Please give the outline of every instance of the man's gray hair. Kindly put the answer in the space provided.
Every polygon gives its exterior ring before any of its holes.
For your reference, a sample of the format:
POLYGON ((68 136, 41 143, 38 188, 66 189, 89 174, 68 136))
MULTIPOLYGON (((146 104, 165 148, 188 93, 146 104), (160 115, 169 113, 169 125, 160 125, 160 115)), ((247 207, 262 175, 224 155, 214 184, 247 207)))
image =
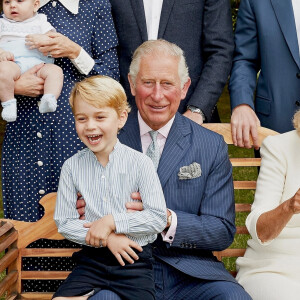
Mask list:
POLYGON ((130 66, 129 70, 129 74, 132 80, 135 85, 136 77, 139 71, 141 58, 148 55, 155 54, 164 54, 178 58, 178 73, 180 78, 181 84, 181 88, 183 88, 184 84, 188 81, 189 77, 188 69, 184 55, 183 51, 181 48, 174 44, 162 39, 157 40, 151 40, 147 41, 142 44, 135 50, 130 66))

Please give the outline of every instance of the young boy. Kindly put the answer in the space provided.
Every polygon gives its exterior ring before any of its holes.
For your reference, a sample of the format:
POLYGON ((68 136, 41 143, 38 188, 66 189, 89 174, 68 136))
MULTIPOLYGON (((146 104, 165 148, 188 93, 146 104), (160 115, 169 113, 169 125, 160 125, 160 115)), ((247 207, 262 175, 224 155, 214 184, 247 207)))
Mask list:
POLYGON ((16 100, 14 96, 14 88, 15 82, 26 71, 36 65, 42 63, 46 63, 36 74, 45 80, 44 87, 44 93, 39 108, 40 113, 52 112, 56 110, 57 104, 57 100, 61 92, 63 84, 63 73, 60 67, 53 64, 54 60, 50 54, 48 58, 32 46, 28 47, 25 43, 25 37, 29 35, 33 36, 40 36, 40 38, 49 39, 49 37, 41 35, 50 31, 55 30, 47 20, 46 15, 36 13, 40 5, 40 0, 2 0, 4 13, 3 18, 0 18, 0 98, 3 107, 2 118, 8 122, 12 122, 16 120, 17 114, 17 107, 16 100))
POLYGON ((75 118, 75 123, 78 136, 87 147, 66 161, 63 166, 61 172, 54 218, 58 227, 58 231, 71 241, 84 245, 81 251, 73 255, 77 265, 69 276, 54 295, 54 300, 69 299, 85 299, 102 289, 109 289, 118 294, 122 299, 139 300, 155 299, 154 295, 155 291, 153 277, 151 244, 156 238, 158 233, 163 231, 166 226, 166 207, 159 179, 156 173, 153 163, 150 158, 120 143, 117 138, 117 133, 124 125, 127 119, 129 108, 124 90, 120 84, 111 78, 103 76, 95 76, 86 79, 76 84, 71 94, 70 102, 75 118), (125 203, 131 200, 130 193, 140 191, 143 201, 144 211, 131 213, 126 212, 125 203), (77 192, 81 193, 86 202, 85 220, 80 220, 76 208, 77 192), (119 240, 120 234, 124 234, 132 240, 128 244, 127 239, 119 240), (129 263, 124 263, 123 258, 129 263))

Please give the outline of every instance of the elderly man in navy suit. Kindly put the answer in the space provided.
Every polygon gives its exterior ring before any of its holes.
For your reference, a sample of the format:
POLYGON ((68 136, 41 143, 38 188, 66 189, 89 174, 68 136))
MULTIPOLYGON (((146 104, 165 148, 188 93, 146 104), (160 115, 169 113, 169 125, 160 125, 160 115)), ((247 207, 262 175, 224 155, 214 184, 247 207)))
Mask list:
POLYGON ((133 53, 138 46, 148 40, 164 39, 177 45, 184 50, 191 79, 191 84, 186 96, 180 103, 178 111, 201 125, 204 119, 208 122, 214 122, 219 121, 216 105, 227 79, 231 68, 233 49, 234 48, 230 4, 230 0, 121 0, 110 0, 112 8, 112 13, 119 41, 118 52, 120 71, 120 82, 124 87, 130 104, 135 108, 135 102, 130 92, 130 88, 127 76, 133 53))
MULTIPOLYGON (((221 136, 202 127, 177 112, 180 103, 185 97, 191 82, 182 49, 175 45, 163 40, 144 42, 135 52, 130 68, 129 79, 131 91, 135 98, 138 111, 131 113, 125 126, 119 134, 119 141, 141 152, 156 154, 150 156, 156 166, 167 204, 168 224, 164 231, 153 244, 154 270, 157 300, 202 299, 232 299, 252 299, 227 271, 222 263, 214 257, 212 251, 225 249, 232 243, 235 232, 235 218, 232 175, 232 168, 228 157, 227 146, 221 136)), ((120 299, 116 291, 102 290, 90 299, 120 299)), ((142 202, 129 202, 126 207, 131 210, 142 210, 142 202)))

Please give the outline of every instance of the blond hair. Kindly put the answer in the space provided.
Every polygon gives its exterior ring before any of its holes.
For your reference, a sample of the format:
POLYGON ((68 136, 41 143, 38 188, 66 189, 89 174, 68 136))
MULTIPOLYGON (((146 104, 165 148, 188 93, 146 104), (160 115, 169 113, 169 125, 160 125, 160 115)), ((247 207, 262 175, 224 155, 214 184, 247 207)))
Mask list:
POLYGON ((174 44, 162 39, 152 40, 147 41, 142 44, 135 50, 130 66, 129 70, 129 74, 132 80, 133 84, 135 84, 137 74, 138 74, 142 57, 149 55, 159 55, 157 56, 165 55, 172 56, 178 59, 178 74, 180 78, 181 84, 181 88, 183 88, 184 84, 189 80, 189 76, 188 69, 184 55, 183 51, 181 48, 174 44))
POLYGON ((69 102, 70 102, 70 106, 74 109, 74 103, 77 96, 80 96, 81 99, 87 103, 97 108, 110 107, 116 110, 118 117, 125 109, 129 114, 130 110, 130 107, 127 101, 127 98, 124 90, 120 83, 115 80, 111 78, 106 76, 99 75, 87 78, 75 84, 74 88, 72 89, 69 102))
POLYGON ((298 132, 299 134, 300 132, 300 110, 296 111, 296 112, 293 117, 293 123, 294 127, 298 132))

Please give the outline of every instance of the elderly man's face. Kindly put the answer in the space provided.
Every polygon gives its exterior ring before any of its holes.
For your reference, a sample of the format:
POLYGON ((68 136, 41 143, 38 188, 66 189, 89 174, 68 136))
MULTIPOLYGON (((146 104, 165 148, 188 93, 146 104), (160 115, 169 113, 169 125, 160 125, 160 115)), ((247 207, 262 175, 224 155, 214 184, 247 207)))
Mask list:
POLYGON ((131 80, 130 75, 129 79, 132 93, 135 98, 138 109, 143 119, 153 130, 157 130, 162 127, 174 116, 178 109, 181 100, 185 98, 188 89, 190 84, 190 79, 181 89, 181 84, 178 72, 178 60, 175 56, 159 55, 149 55, 142 57, 139 71, 137 75, 135 85, 131 80))

